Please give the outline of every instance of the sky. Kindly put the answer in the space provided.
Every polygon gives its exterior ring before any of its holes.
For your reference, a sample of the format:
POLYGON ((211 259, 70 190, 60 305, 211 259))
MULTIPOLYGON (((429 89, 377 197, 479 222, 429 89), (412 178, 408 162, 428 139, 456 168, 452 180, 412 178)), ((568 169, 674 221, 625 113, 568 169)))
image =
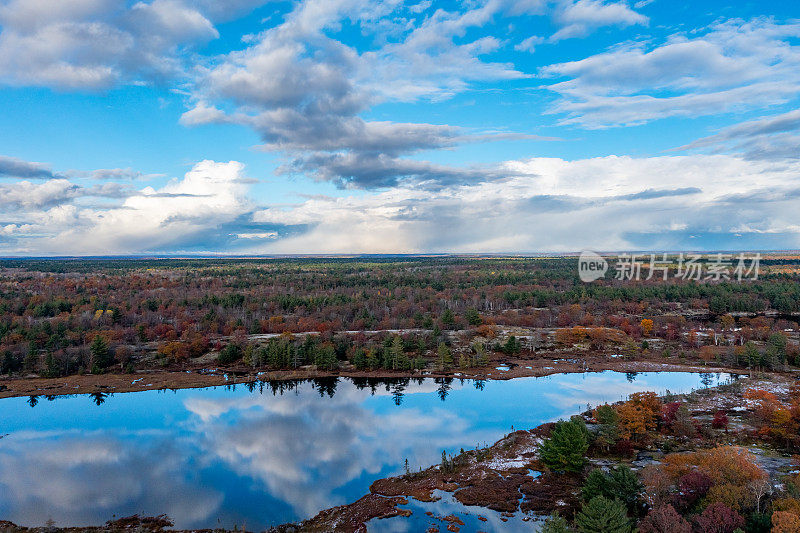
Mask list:
POLYGON ((788 1, 548 0, 390 1, 348 0, 57 0, 0 0, 0 256, 183 254, 534 253, 583 251, 774 250, 800 249, 800 5, 788 1))

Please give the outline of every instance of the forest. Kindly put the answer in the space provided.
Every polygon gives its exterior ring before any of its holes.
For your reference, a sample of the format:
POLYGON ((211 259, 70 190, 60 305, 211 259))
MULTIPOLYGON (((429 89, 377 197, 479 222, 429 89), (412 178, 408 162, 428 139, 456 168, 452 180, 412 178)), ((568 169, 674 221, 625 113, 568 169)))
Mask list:
POLYGON ((655 357, 711 361, 735 367, 778 369, 799 363, 795 338, 800 306, 800 271, 797 257, 776 255, 763 258, 760 278, 746 281, 616 280, 611 274, 591 284, 577 278, 577 258, 416 257, 240 259, 33 259, 0 261, 0 375, 58 377, 69 375, 133 372, 144 369, 206 368, 213 365, 259 370, 313 368, 331 372, 341 370, 416 372, 485 367, 500 356, 532 357, 580 348, 623 355, 628 359, 655 357))

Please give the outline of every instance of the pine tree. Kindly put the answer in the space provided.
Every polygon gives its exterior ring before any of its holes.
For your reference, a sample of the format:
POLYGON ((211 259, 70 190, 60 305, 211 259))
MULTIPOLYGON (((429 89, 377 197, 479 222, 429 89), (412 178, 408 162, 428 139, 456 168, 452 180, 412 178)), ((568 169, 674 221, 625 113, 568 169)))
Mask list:
POLYGON ((45 361, 45 368, 46 376, 50 378, 59 377, 60 373, 57 362, 54 357, 52 352, 48 352, 45 361))
POLYGON ((113 363, 113 359, 107 343, 103 337, 99 335, 96 335, 90 347, 90 351, 93 363, 92 368, 92 373, 102 373, 113 363))
POLYGON ((581 490, 581 494, 584 501, 587 502, 597 496, 607 496, 607 491, 608 477, 601 469, 595 469, 590 472, 585 481, 581 490))
POLYGON ((486 349, 484 343, 476 342, 472 347, 475 352, 475 366, 482 367, 487 366, 489 363, 487 354, 486 349))
POLYGON ((572 531, 569 526, 567 520, 555 513, 555 514, 547 518, 542 525, 539 531, 541 533, 569 533, 572 531))
POLYGON ((403 360, 405 357, 402 340, 399 335, 395 335, 393 339, 390 347, 391 361, 391 369, 396 370, 404 368, 403 360))
POLYGON ((353 357, 353 363, 356 368, 362 370, 366 368, 368 363, 367 364, 367 359, 363 348, 358 348, 355 353, 353 357))
POLYGON ((640 499, 643 487, 636 474, 626 465, 620 465, 611 471, 608 477, 607 492, 607 497, 618 500, 625 504, 630 512, 634 513, 638 511, 641 500, 640 499))
POLYGON ((582 510, 576 515, 575 522, 580 533, 630 533, 632 530, 630 522, 627 516, 624 504, 616 500, 610 500, 602 496, 596 496, 582 506, 582 510))
POLYGON ((482 319, 480 315, 476 309, 472 308, 466 310, 465 316, 469 324, 475 326, 481 325, 482 319))
POLYGON ((453 313, 450 309, 446 309, 443 313, 441 317, 441 321, 444 326, 449 329, 453 326, 455 322, 455 318, 453 313))
POLYGON ((23 368, 26 373, 32 373, 37 370, 39 357, 37 348, 34 342, 30 342, 28 350, 26 355, 23 361, 23 368))
POLYGON ((596 443, 604 450, 608 452, 612 446, 616 443, 619 438, 619 416, 614 408, 608 404, 604 404, 597 407, 594 414, 599 424, 596 440, 596 443))
POLYGON ((443 343, 438 344, 437 357, 437 370, 442 371, 449 370, 452 366, 453 362, 451 353, 449 348, 443 343))
POLYGON ((586 436, 586 428, 573 421, 565 421, 561 420, 555 424, 550 437, 540 446, 540 459, 550 470, 562 472, 580 472, 586 462, 585 454, 589 446, 586 436))

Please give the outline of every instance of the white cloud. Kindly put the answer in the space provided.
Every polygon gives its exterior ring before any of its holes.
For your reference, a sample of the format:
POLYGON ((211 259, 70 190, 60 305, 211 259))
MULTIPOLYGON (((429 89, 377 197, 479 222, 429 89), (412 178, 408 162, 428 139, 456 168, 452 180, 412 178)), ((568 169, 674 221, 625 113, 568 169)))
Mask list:
POLYGON ((800 85, 800 46, 793 44, 792 39, 800 36, 800 24, 779 24, 768 20, 759 19, 748 22, 729 21, 715 25, 705 35, 690 37, 680 34, 670 36, 664 44, 654 47, 645 42, 629 43, 581 60, 543 67, 542 74, 546 77, 568 78, 548 87, 562 96, 551 112, 565 114, 562 124, 577 124, 591 128, 638 124, 670 116, 699 116, 752 108, 761 108, 786 102, 798 94, 800 85))
POLYGON ((533 35, 533 36, 528 37, 519 43, 514 47, 515 50, 520 51, 534 52, 536 45, 543 43, 545 39, 540 36, 533 35))
POLYGON ((10 185, 9 201, 22 208, 33 208, 20 214, 29 223, 7 225, 4 234, 8 237, 24 238, 24 246, 33 246, 44 254, 99 253, 124 253, 134 250, 159 250, 168 247, 178 248, 219 238, 219 228, 250 212, 252 208, 244 182, 243 165, 237 162, 220 163, 212 161, 198 162, 181 180, 174 180, 158 190, 148 186, 137 193, 112 182, 88 189, 82 189, 65 180, 51 180, 39 186, 26 182, 10 185), (89 195, 126 197, 120 206, 104 209, 96 209, 64 203, 67 199, 89 195), (25 240, 25 235, 36 235, 34 240, 25 240), (37 210, 48 206, 55 206, 45 210, 37 210))
POLYGON ((41 163, 26 161, 16 158, 0 155, 0 177, 4 177, 36 179, 47 179, 55 177, 52 171, 48 165, 41 163))
MULTIPOLYGON (((575 251, 587 247, 598 249, 678 248, 732 246, 730 233, 746 220, 751 227, 783 234, 784 247, 800 246, 800 217, 795 210, 796 195, 787 185, 800 169, 800 164, 778 165, 721 155, 645 158, 641 159, 613 156, 575 161, 547 158, 508 162, 504 167, 515 176, 506 180, 453 186, 433 192, 405 186, 374 194, 335 198, 315 197, 294 208, 274 208, 255 213, 258 221, 308 225, 312 228, 306 233, 276 241, 262 250, 267 252, 298 253, 310 251, 339 253, 575 251), (687 245, 688 231, 709 234, 705 244, 687 245), (762 189, 783 191, 776 197, 762 197, 762 189)), ((775 247, 762 240, 763 247, 775 247)))
POLYGON ((129 8, 123 0, 74 0, 55 2, 40 0, 13 0, 0 7, 0 81, 14 85, 38 85, 67 89, 105 89, 122 82, 157 79, 176 75, 181 69, 183 47, 216 38, 218 33, 209 20, 200 12, 178 0, 154 0, 150 3, 138 2, 129 8))
POLYGON ((52 179, 43 183, 35 184, 28 181, 22 181, 9 184, 0 184, 0 206, 3 210, 16 209, 37 209, 56 205, 80 195, 80 188, 65 179, 52 179))
POLYGON ((468 29, 479 27, 491 21, 505 4, 497 0, 464 11, 450 12, 439 9, 416 25, 386 28, 372 23, 396 11, 398 3, 374 4, 365 0, 309 1, 297 4, 283 22, 253 37, 246 48, 222 56, 200 74, 193 107, 181 116, 181 123, 188 126, 227 122, 250 126, 264 138, 263 149, 280 152, 288 158, 281 170, 300 172, 344 186, 371 188, 392 185, 398 181, 424 174, 426 179, 435 179, 433 170, 445 170, 444 178, 451 179, 459 171, 425 164, 422 172, 418 163, 401 158, 415 151, 448 147, 467 140, 487 140, 488 135, 470 136, 451 126, 364 120, 360 115, 378 102, 446 98, 469 87, 470 82, 521 78, 526 76, 506 63, 485 62, 480 57, 499 48, 500 40, 489 36, 464 39, 468 29), (382 44, 362 52, 330 37, 325 31, 338 28, 344 19, 357 22, 363 30, 382 44), (395 38, 382 41, 388 31, 395 38))
POLYGON ((677 150, 709 149, 713 152, 731 151, 741 153, 746 157, 752 159, 770 159, 775 160, 800 158, 800 110, 794 110, 775 116, 763 117, 724 128, 719 133, 699 139, 676 149, 677 150))
POLYGON ((635 12, 624 2, 607 2, 603 0, 563 0, 554 17, 555 21, 562 26, 549 40, 555 42, 568 38, 585 37, 594 29, 606 26, 614 26, 625 27, 633 25, 647 25, 649 21, 648 17, 635 12))
POLYGON ((450 182, 438 180, 436 188, 405 183, 386 190, 333 197, 314 195, 299 204, 257 208, 249 198, 241 163, 200 162, 183 178, 158 189, 148 187, 136 192, 113 181, 77 191, 67 180, 53 180, 40 184, 21 182, 11 198, 17 210, 16 220, 4 220, 0 232, 0 250, 6 253, 67 254, 128 253, 189 250, 252 253, 310 253, 499 252, 572 251, 584 248, 607 249, 700 249, 737 248, 791 248, 800 246, 800 217, 796 209, 800 188, 792 184, 800 171, 800 161, 751 160, 729 155, 693 155, 640 158, 613 156, 571 161, 554 158, 535 158, 508 162, 485 170, 494 177, 464 181, 463 176, 450 182), (126 198, 116 207, 101 208, 81 205, 73 199, 92 194, 126 198))

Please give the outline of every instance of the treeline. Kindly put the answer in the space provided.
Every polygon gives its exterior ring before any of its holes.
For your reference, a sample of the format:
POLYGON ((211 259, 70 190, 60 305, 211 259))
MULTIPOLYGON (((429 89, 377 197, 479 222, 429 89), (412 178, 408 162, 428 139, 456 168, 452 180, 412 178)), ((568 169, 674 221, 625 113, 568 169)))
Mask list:
POLYGON ((398 335, 388 335, 381 339, 356 341, 352 336, 337 336, 329 340, 324 340, 314 335, 306 335, 301 340, 289 334, 269 339, 263 346, 231 342, 220 351, 218 361, 222 366, 239 362, 256 370, 280 370, 295 369, 308 365, 313 365, 322 370, 337 370, 344 364, 349 364, 359 370, 390 370, 399 371, 420 370, 430 367, 439 371, 446 371, 455 368, 465 369, 489 365, 488 350, 495 349, 508 350, 509 354, 518 353, 520 345, 512 335, 504 345, 487 347, 481 342, 474 342, 469 349, 455 355, 450 346, 439 337, 432 335, 421 335, 402 337, 398 335))
MULTIPOLYGON (((706 323, 705 319, 678 321, 658 320, 660 316, 674 315, 677 309, 697 309, 720 316, 735 311, 760 312, 770 307, 786 314, 799 310, 800 284, 789 262, 781 274, 766 274, 759 281, 743 283, 702 283, 679 281, 620 282, 610 279, 591 284, 578 282, 575 258, 491 259, 397 257, 356 259, 226 259, 0 260, 0 372, 62 375, 97 369, 90 347, 96 336, 102 336, 120 369, 128 368, 144 355, 156 351, 169 363, 180 363, 226 346, 222 338, 250 335, 319 332, 322 336, 344 331, 427 329, 435 339, 427 348, 430 361, 437 359, 441 332, 498 326, 615 328, 636 340, 643 334, 638 317, 648 314, 657 321, 652 335, 674 340, 706 323)), ((415 368, 421 355, 414 347, 404 346, 404 356, 387 361, 384 346, 341 352, 333 342, 335 360, 364 368, 415 368)), ((330 369, 336 365, 328 347, 320 345, 313 354, 298 349, 298 353, 255 355, 258 365, 279 368, 310 364, 330 369)), ((241 356, 233 346, 225 357, 241 360, 247 347, 240 343, 241 356)), ((759 328, 749 338, 765 340, 768 334, 759 328)), ((502 345, 507 354, 519 349, 502 345)), ((459 353, 452 365, 459 366, 459 353)))

